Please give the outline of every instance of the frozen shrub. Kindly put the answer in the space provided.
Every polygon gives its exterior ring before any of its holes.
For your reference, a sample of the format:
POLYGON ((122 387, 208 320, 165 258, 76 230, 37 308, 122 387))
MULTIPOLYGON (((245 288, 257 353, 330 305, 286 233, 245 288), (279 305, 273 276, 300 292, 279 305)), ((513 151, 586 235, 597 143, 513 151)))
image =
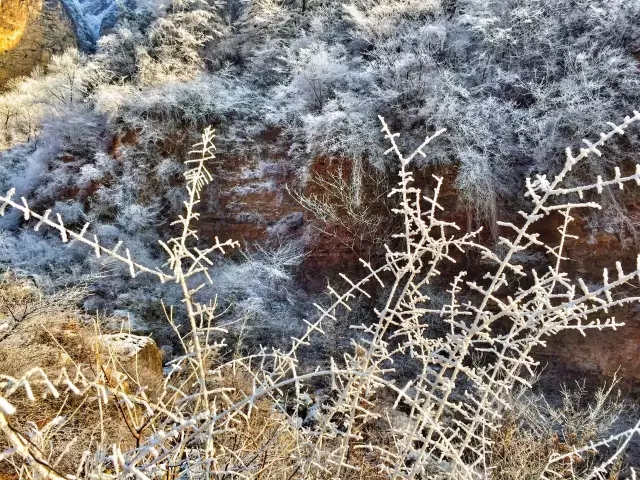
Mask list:
POLYGON ((259 249, 254 253, 245 253, 239 261, 224 261, 212 269, 211 275, 218 279, 207 294, 215 293, 225 313, 221 321, 230 332, 239 332, 242 328, 246 346, 265 344, 286 348, 294 331, 301 333, 305 330, 305 323, 291 320, 301 316, 307 315, 311 305, 307 295, 295 281, 294 272, 304 258, 302 243, 293 241, 272 249, 259 249))
POLYGON ((143 206, 134 204, 130 204, 121 208, 116 218, 116 223, 126 231, 133 233, 145 229, 152 225, 155 219, 156 212, 154 212, 154 206, 143 206))
MULTIPOLYGON (((596 390, 594 394, 589 393, 583 384, 578 384, 572 387, 562 386, 559 392, 560 400, 552 403, 542 395, 533 394, 529 388, 522 388, 515 391, 509 402, 511 410, 507 415, 500 429, 496 431, 492 439, 495 443, 491 456, 490 463, 494 466, 493 475, 502 479, 535 478, 540 476, 547 466, 548 458, 553 455, 563 455, 580 446, 611 434, 616 424, 629 408, 615 391, 618 381, 614 378, 610 385, 605 385, 596 390)), ((569 462, 560 462, 552 468, 552 472, 560 478, 579 478, 580 473, 590 469, 598 462, 599 451, 595 449, 574 456, 569 462)), ((613 464, 611 470, 610 476, 617 476, 621 474, 621 464, 613 464)))
POLYGON ((502 251, 489 250, 479 240, 480 230, 463 233, 456 224, 441 219, 440 192, 443 180, 436 176, 432 193, 416 187, 411 164, 443 131, 428 136, 409 156, 401 153, 396 136, 382 119, 383 131, 399 164, 399 183, 389 194, 398 197, 396 212, 403 224, 379 267, 363 261, 367 273, 358 281, 343 275, 345 291, 329 286, 330 304, 317 305, 318 317, 302 320, 307 330, 298 334, 287 316, 280 319, 293 332, 290 347, 229 351, 216 300, 203 293, 217 286, 238 297, 244 317, 276 314, 267 302, 275 293, 288 300, 286 267, 299 262, 298 252, 285 248, 250 260, 223 279, 216 272, 214 255, 236 246, 232 240, 207 247, 197 244, 197 232, 193 228, 202 189, 213 179, 205 164, 214 158, 211 130, 206 130, 185 170, 188 200, 176 222, 178 234, 162 244, 167 260, 160 268, 134 258, 132 250, 106 246, 95 236, 69 229, 60 217, 50 218, 13 199, 13 190, 0 197, 4 209, 13 208, 66 241, 73 241, 126 266, 134 280, 144 276, 179 286, 184 310, 162 303, 166 318, 179 337, 182 351, 168 363, 162 385, 152 392, 116 364, 110 375, 80 363, 56 373, 36 367, 16 375, 0 374, 0 429, 6 449, 1 453, 20 473, 63 480, 68 471, 81 478, 110 474, 117 478, 150 478, 167 474, 197 478, 237 475, 270 478, 444 478, 467 479, 504 478, 609 478, 619 472, 625 449, 640 432, 640 422, 622 432, 606 436, 621 408, 609 399, 613 387, 599 391, 590 407, 582 408, 583 391, 565 392, 563 407, 528 406, 519 388, 530 389, 536 366, 531 349, 544 345, 545 337, 564 331, 623 327, 610 312, 622 305, 640 300, 623 287, 640 279, 640 263, 631 267, 616 263, 613 275, 604 268, 601 285, 588 285, 564 272, 566 242, 574 210, 599 208, 596 198, 604 189, 640 182, 640 167, 625 177, 617 167, 611 175, 575 186, 565 184, 568 172, 592 155, 599 155, 605 143, 640 120, 639 111, 576 152, 567 148, 565 165, 556 176, 539 175, 525 180, 529 208, 522 212, 523 223, 500 222, 502 251), (46 436, 51 424, 21 431, 12 426, 26 406, 61 399, 90 399, 104 409, 116 406, 130 431, 129 444, 103 426, 100 435, 71 470, 64 458, 70 453, 46 436), (347 344, 338 341, 340 354, 313 366, 301 361, 305 349, 318 344, 346 315, 356 333, 347 344), (558 243, 545 245, 529 228, 555 211, 565 218, 558 243), (477 252, 487 263, 484 277, 473 280, 455 267, 457 253, 477 252), (546 252, 551 264, 527 269, 513 258, 539 246, 546 252), (431 289, 446 269, 451 278, 446 300, 431 289), (425 331, 440 318, 439 332, 431 336, 425 331), (373 300, 371 286, 377 284, 385 294, 373 300), (516 422, 530 414, 529 430, 516 422), (409 365, 402 373, 395 366, 409 365), (370 315, 361 314, 375 304, 370 315), (510 284, 513 275, 522 281, 510 284))
POLYGON ((36 68, 28 77, 13 80, 9 90, 0 95, 0 111, 3 121, 0 125, 0 146, 6 148, 20 142, 30 141, 38 137, 44 119, 48 118, 51 123, 60 115, 86 103, 87 97, 87 89, 90 78, 88 69, 86 67, 87 57, 74 50, 70 50, 63 54, 53 57, 45 72, 42 68, 36 68))
MULTIPOLYGON (((562 150, 565 144, 577 140, 576 131, 590 134, 618 111, 631 108, 637 103, 638 82, 636 61, 630 54, 638 49, 638 5, 634 2, 555 2, 507 0, 491 2, 465 0, 454 3, 454 11, 441 12, 434 4, 429 12, 415 8, 412 2, 398 1, 368 9, 352 5, 347 8, 356 36, 368 44, 368 67, 378 86, 378 110, 404 130, 412 131, 414 125, 435 125, 448 127, 450 140, 433 149, 435 161, 453 161, 461 164, 457 185, 466 201, 473 204, 477 214, 494 219, 500 204, 514 199, 523 187, 519 179, 532 172, 558 171, 562 163, 562 150), (393 27, 378 19, 379 11, 394 15, 393 27)), ((598 170, 598 162, 587 162, 583 167, 598 170)))

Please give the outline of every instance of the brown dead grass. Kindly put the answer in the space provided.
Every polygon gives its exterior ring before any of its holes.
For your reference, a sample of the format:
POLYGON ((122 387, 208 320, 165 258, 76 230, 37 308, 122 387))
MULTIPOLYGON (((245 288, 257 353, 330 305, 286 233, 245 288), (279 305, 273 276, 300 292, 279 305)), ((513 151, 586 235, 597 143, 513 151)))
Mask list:
MULTIPOLYGON (((57 399, 49 395, 45 400, 31 402, 22 390, 10 397, 10 401, 16 408, 18 413, 11 419, 13 428, 24 434, 32 429, 32 423, 40 430, 58 417, 64 417, 63 423, 49 430, 46 449, 40 446, 46 458, 57 459, 74 438, 75 443, 57 468, 63 472, 73 472, 73 466, 78 464, 83 451, 107 438, 123 445, 133 443, 125 424, 121 420, 119 413, 113 404, 100 406, 97 402, 65 392, 57 399)), ((47 318, 35 317, 19 327, 0 344, 0 374, 18 378, 37 365, 51 378, 55 378, 63 366, 71 373, 80 368, 88 376, 94 374, 95 357, 91 333, 72 318, 61 315, 47 318)), ((33 390, 36 398, 42 397, 46 391, 36 385, 33 390)), ((4 467, 0 467, 0 473, 7 473, 4 467)))
MULTIPOLYGON (((40 367, 49 378, 55 379, 64 367, 71 375, 80 368, 87 378, 97 378, 106 371, 120 370, 126 374, 131 390, 138 388, 144 383, 151 395, 158 390, 162 381, 161 370, 150 368, 136 361, 122 362, 116 360, 98 344, 94 328, 84 323, 75 313, 55 312, 40 312, 14 325, 9 334, 0 341, 0 376, 19 378, 35 367, 40 367)), ((124 449, 134 446, 136 441, 128 426, 122 411, 112 402, 100 405, 95 398, 79 396, 65 391, 57 399, 48 394, 44 400, 45 389, 31 381, 36 401, 29 401, 23 389, 8 398, 19 412, 11 418, 11 426, 26 437, 34 427, 47 430, 45 445, 37 445, 46 459, 50 459, 52 463, 68 448, 55 470, 66 473, 74 473, 84 450, 102 444, 118 444, 124 449), (65 418, 59 425, 46 428, 57 417, 65 418)), ((7 307, 27 304, 30 299, 38 299, 38 294, 31 287, 23 283, 1 282, 0 287, 0 312, 5 314, 7 307)), ((14 467, 7 462, 0 464, 0 477, 9 477, 15 473, 14 467)), ((8 446, 0 437, 0 451, 8 446)))
MULTIPOLYGON (((162 392, 163 372, 153 355, 141 358, 123 359, 99 344, 94 326, 85 322, 74 312, 38 312, 13 326, 9 335, 0 340, 0 375, 19 378, 37 365, 53 380, 63 367, 72 375, 79 368, 84 375, 112 388, 133 394, 144 388, 148 398, 153 401, 162 392)), ((48 430, 44 441, 33 445, 59 474, 74 474, 83 452, 115 444, 126 450, 134 447, 154 431, 153 420, 138 432, 133 426, 145 423, 142 410, 125 411, 117 402, 99 403, 94 395, 78 396, 65 391, 57 400, 50 395, 43 399, 45 388, 31 381, 37 401, 29 401, 22 389, 9 398, 18 413, 10 418, 12 428, 27 438, 34 427, 41 430, 58 417, 64 417, 64 421, 48 430)), ((280 412, 271 398, 259 398, 241 415, 236 415, 231 428, 226 428, 213 436, 219 469, 251 471, 251 478, 269 480, 286 480, 303 478, 299 466, 301 457, 309 453, 301 438, 300 431, 285 414, 280 412)), ((349 447, 348 462, 360 470, 345 470, 343 478, 347 480, 375 480, 387 478, 373 466, 379 464, 379 453, 362 447, 368 444, 379 445, 390 443, 389 425, 382 410, 379 420, 356 426, 363 439, 349 447)), ((218 375, 212 375, 208 388, 225 390, 216 400, 219 408, 241 401, 253 392, 251 371, 227 367, 217 370, 216 358, 212 358, 206 368, 218 371, 218 375)), ((41 300, 38 293, 25 283, 0 282, 0 315, 13 307, 41 300)), ((5 462, 0 467, 0 480, 23 478, 18 472, 21 466, 5 462)), ((180 389, 194 383, 193 370, 186 369, 171 382, 180 389)), ((181 471, 167 473, 166 480, 173 480, 181 471)), ((0 437, 0 451, 9 446, 0 437)), ((164 397, 163 401, 171 408, 171 398, 164 397)))

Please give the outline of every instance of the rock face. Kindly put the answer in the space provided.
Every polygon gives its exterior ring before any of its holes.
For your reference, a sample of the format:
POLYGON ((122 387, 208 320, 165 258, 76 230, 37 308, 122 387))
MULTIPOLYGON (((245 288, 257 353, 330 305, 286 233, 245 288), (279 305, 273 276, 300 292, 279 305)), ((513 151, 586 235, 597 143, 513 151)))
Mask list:
POLYGON ((216 180, 205 193, 207 206, 203 210, 198 227, 204 236, 210 238, 217 236, 222 240, 233 239, 249 244, 266 241, 271 237, 296 233, 302 224, 301 208, 287 192, 285 186, 295 181, 295 172, 280 161, 278 154, 265 149, 261 154, 253 158, 242 156, 220 156, 220 161, 211 166, 216 180))
MULTIPOLYGON (((565 331, 547 339, 547 347, 536 351, 537 356, 543 365, 547 363, 552 370, 559 367, 572 369, 576 371, 587 371, 609 377, 617 373, 622 380, 640 384, 640 311, 637 305, 633 303, 599 316, 602 321, 612 316, 619 322, 624 322, 624 326, 617 329, 590 330, 585 336, 574 330, 565 331)), ((603 269, 607 268, 612 278, 616 278, 616 262, 620 261, 624 271, 628 272, 636 267, 638 245, 626 246, 617 235, 602 233, 590 235, 582 221, 578 219, 569 233, 580 237, 569 242, 566 250, 567 256, 573 260, 567 266, 568 272, 576 278, 582 278, 588 284, 601 284, 603 269)), ((548 223, 542 231, 542 236, 549 235, 560 224, 558 219, 558 224, 548 223)), ((626 295, 637 296, 637 290, 630 285, 626 295)))
POLYGON ((98 336, 98 341, 100 345, 108 350, 113 355, 115 355, 120 363, 125 365, 137 362, 147 370, 161 377, 163 364, 162 353, 151 338, 125 333, 117 334, 103 334, 98 336))
POLYGON ((66 12, 59 0, 0 0, 0 89, 4 86, 8 80, 17 77, 27 75, 35 66, 47 63, 52 55, 63 51, 70 47, 76 47, 77 43, 73 25, 66 12))
POLYGON ((121 2, 117 2, 114 0, 61 0, 74 26, 78 43, 81 50, 90 52, 94 51, 98 39, 114 26, 116 22, 118 13, 118 3, 131 8, 135 6, 133 0, 125 0, 121 2))
MULTIPOLYGON (((201 219, 200 230, 208 237, 232 238, 251 242, 268 242, 272 236, 295 236, 312 230, 313 216, 306 213, 301 216, 302 207, 293 200, 284 187, 295 182, 295 173, 287 170, 266 155, 261 162, 240 158, 223 160, 224 169, 216 172, 215 205, 210 201, 201 219)), ((590 330, 585 337, 575 331, 567 331, 546 339, 548 347, 536 349, 534 355, 544 365, 574 372, 580 377, 593 374, 612 377, 617 371, 622 380, 640 384, 640 311, 630 306, 610 313, 626 326, 616 329, 590 330)), ((566 242, 566 253, 573 260, 565 265, 565 270, 574 278, 582 277, 589 284, 601 283, 603 267, 615 272, 615 262, 620 260, 625 271, 635 267, 637 246, 624 247, 620 239, 614 235, 604 233, 592 234, 582 219, 577 218, 569 232, 579 238, 566 242)), ((300 281, 311 291, 321 291, 326 285, 326 277, 336 277, 338 272, 346 273, 349 277, 356 278, 363 273, 359 268, 358 255, 371 260, 361 248, 356 253, 338 240, 321 234, 308 243, 310 250, 303 263, 300 281)), ((453 221, 464 228, 468 222, 467 213, 458 207, 458 193, 453 187, 456 174, 455 166, 440 169, 436 173, 445 178, 440 194, 440 202, 445 208, 447 220, 453 221)), ((545 242, 556 244, 560 219, 551 216, 533 227, 545 242)), ((317 158, 311 170, 326 174, 335 173, 335 166, 317 158)), ((430 172, 416 173, 416 183, 423 186, 431 184, 430 172)), ((380 262, 381 258, 372 258, 373 263, 380 262)), ((484 272, 475 272, 481 277, 484 272)))
POLYGON ((19 41, 23 34, 27 24, 30 12, 30 4, 27 2, 21 2, 18 0, 4 0, 0 5, 0 51, 6 51, 12 49, 19 41))

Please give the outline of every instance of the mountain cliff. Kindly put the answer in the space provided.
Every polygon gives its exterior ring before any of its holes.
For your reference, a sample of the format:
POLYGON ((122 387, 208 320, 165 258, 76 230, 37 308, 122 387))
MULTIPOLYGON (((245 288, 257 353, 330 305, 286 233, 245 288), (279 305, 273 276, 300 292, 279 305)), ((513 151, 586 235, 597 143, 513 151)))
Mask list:
POLYGON ((51 55, 62 52, 66 49, 77 45, 76 37, 72 23, 63 6, 59 0, 1 0, 0 5, 0 89, 10 79, 28 74, 36 66, 48 62, 51 55))
POLYGON ((106 29, 110 28, 116 23, 118 8, 116 1, 112 0, 61 0, 69 16, 73 22, 79 45, 83 51, 93 51, 97 41, 106 29))
POLYGON ((35 66, 47 63, 52 54, 59 53, 70 47, 79 47, 82 51, 92 52, 98 40, 103 33, 114 25, 117 19, 118 7, 114 0, 0 0, 0 89, 11 79, 28 74, 35 66))

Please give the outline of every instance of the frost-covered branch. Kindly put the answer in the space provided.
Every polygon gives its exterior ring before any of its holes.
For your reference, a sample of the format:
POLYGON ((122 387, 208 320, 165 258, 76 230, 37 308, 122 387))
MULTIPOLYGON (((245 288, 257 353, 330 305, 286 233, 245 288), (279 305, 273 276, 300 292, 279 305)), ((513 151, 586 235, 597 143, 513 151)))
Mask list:
MULTIPOLYGON (((201 304, 193 298, 208 277, 209 255, 236 244, 217 241, 209 248, 192 247, 198 236, 194 227, 201 190, 211 179, 206 163, 214 158, 213 132, 207 129, 185 176, 188 198, 177 222, 178 236, 162 244, 172 273, 160 278, 180 284, 190 330, 182 332, 171 308, 164 310, 180 339, 184 352, 167 364, 161 390, 153 399, 142 389, 126 391, 126 373, 116 376, 78 366, 71 371, 62 370, 56 378, 35 367, 19 378, 0 376, 1 426, 11 446, 2 456, 19 459, 34 472, 55 475, 55 470, 39 460, 10 425, 17 414, 10 402, 22 395, 32 402, 67 396, 96 399, 101 406, 116 404, 136 440, 135 446, 100 445, 106 456, 92 450, 82 461, 83 476, 144 479, 167 475, 170 468, 175 478, 360 478, 373 473, 393 479, 443 478, 476 479, 490 478, 500 455, 500 434, 510 427, 515 390, 530 387, 537 364, 531 351, 545 344, 545 336, 572 329, 587 335, 589 330, 624 326, 614 316, 615 309, 640 299, 624 290, 640 276, 640 263, 631 267, 617 263, 613 274, 604 268, 601 285, 594 287, 563 272, 574 209, 599 207, 594 199, 584 200, 579 195, 640 180, 637 175, 622 176, 617 169, 609 182, 598 179, 582 187, 564 188, 563 181, 570 169, 640 118, 636 112, 574 157, 569 151, 564 169, 550 182, 543 175, 527 182, 527 196, 532 204, 519 222, 501 222, 500 252, 482 245, 480 229, 464 233, 456 224, 441 217, 447 212, 439 201, 444 180, 434 175, 431 191, 415 185, 412 160, 428 155, 427 146, 444 132, 429 135, 412 154, 404 156, 384 119, 381 128, 399 165, 398 184, 389 194, 398 200, 394 211, 403 225, 385 248, 385 260, 378 266, 362 261, 367 273, 358 280, 341 275, 345 288, 329 285, 329 302, 316 305, 318 317, 303 320, 307 327, 285 350, 261 348, 247 356, 225 357, 224 329, 216 324, 216 302, 201 304), (351 310, 360 296, 374 304, 366 321, 350 325, 355 334, 340 356, 309 369, 299 358, 351 310), (562 219, 556 244, 544 244, 533 228, 534 223, 559 211, 562 219), (551 264, 528 270, 515 260, 519 255, 532 250, 547 252, 551 264), (484 277, 472 277, 460 260, 473 251, 484 260, 484 277), (313 397, 308 393, 319 381, 328 393, 313 397), (437 332, 431 332, 433 317, 445 326, 437 332), (445 287, 447 296, 437 300, 437 289, 445 287), (400 373, 401 365, 410 365, 410 375, 400 373), (374 436, 378 427, 385 435, 374 436)), ((547 451, 541 467, 531 478, 554 479, 566 474, 566 463, 588 452, 613 446, 613 455, 599 464, 570 464, 581 478, 598 478, 617 461, 630 439, 638 433, 638 425, 625 432, 586 441, 587 445, 547 451)), ((49 223, 41 222, 74 239, 61 221, 49 223)), ((23 203, 21 212, 42 220, 23 203)), ((595 407, 601 411, 611 387, 595 407)), ((126 256, 126 264, 145 272, 126 256)), ((5 196, 5 206, 17 207, 5 196)))

